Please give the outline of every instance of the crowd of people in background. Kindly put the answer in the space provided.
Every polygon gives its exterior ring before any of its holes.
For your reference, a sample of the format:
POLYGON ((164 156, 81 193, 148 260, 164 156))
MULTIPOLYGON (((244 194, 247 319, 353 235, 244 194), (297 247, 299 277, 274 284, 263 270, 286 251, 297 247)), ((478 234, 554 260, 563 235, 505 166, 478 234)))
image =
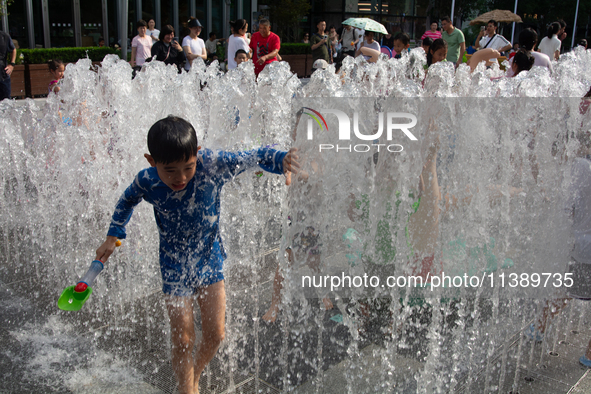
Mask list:
MULTIPOLYGON (((210 32, 206 41, 201 37, 202 25, 198 19, 192 17, 185 23, 190 32, 180 43, 173 26, 165 25, 160 30, 156 29, 154 19, 140 20, 136 23, 137 34, 131 41, 131 63, 135 76, 146 62, 157 60, 177 66, 179 70, 189 71, 195 59, 200 58, 207 64, 213 61, 219 61, 225 71, 238 67, 238 56, 243 61, 253 61, 256 76, 270 63, 280 60, 281 38, 272 31, 269 19, 260 18, 254 27, 252 37, 249 31, 249 24, 243 18, 230 22, 231 34, 226 38, 218 38, 216 32, 210 32)), ((515 75, 512 67, 515 63, 525 68, 530 61, 535 65, 545 67, 552 71, 551 60, 558 60, 563 49, 562 43, 567 36, 565 22, 561 20, 551 23, 540 41, 536 32, 530 28, 524 29, 513 44, 497 31, 499 26, 496 20, 488 21, 471 45, 467 47, 464 32, 453 25, 451 18, 443 17, 440 24, 434 20, 415 45, 423 48, 427 58, 427 66, 440 61, 449 61, 457 67, 465 61, 474 66, 475 58, 480 59, 485 52, 491 55, 489 59, 481 58, 489 65, 503 55, 509 59, 511 67, 507 70, 507 76, 515 75)), ((397 59, 410 52, 412 43, 409 35, 403 32, 382 34, 357 28, 345 23, 339 28, 333 25, 327 26, 326 20, 320 20, 316 25, 316 31, 312 33, 304 32, 302 42, 309 45, 312 59, 312 72, 335 63, 337 71, 346 56, 362 56, 369 61, 376 61, 382 51, 397 59)), ((16 48, 9 36, 3 33, 0 37, 0 52, 2 63, 0 79, 0 100, 10 96, 10 78, 16 55, 16 48)), ((587 41, 583 39, 576 44, 587 49, 587 41)), ((104 39, 98 38, 99 46, 104 46, 104 39)), ((50 72, 56 71, 50 67, 50 72)), ((49 89, 55 91, 55 86, 49 89)))

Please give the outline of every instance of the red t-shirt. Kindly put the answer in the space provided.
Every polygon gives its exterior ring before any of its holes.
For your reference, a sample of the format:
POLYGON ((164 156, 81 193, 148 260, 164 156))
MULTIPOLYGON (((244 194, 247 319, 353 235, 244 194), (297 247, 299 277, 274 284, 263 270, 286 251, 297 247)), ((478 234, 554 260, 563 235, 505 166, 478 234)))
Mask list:
POLYGON ((277 61, 276 57, 266 60, 262 66, 257 63, 258 59, 272 52, 277 49, 280 49, 280 40, 279 36, 272 32, 267 37, 263 37, 258 31, 252 35, 250 43, 250 47, 253 51, 253 60, 255 67, 255 74, 258 75, 264 68, 268 64, 272 62, 277 61))

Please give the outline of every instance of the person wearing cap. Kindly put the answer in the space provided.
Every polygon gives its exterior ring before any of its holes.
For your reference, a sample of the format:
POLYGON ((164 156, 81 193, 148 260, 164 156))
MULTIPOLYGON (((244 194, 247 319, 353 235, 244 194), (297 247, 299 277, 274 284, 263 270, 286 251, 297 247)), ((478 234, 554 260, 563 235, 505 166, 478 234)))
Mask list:
POLYGON ((168 65, 173 64, 177 65, 180 73, 182 63, 186 60, 186 58, 183 49, 176 39, 174 41, 174 29, 171 25, 167 25, 162 28, 159 37, 159 41, 153 44, 151 51, 152 56, 152 60, 156 60, 161 61, 168 65))
POLYGON ((258 75, 264 68, 268 64, 277 60, 277 56, 280 49, 280 38, 276 34, 271 32, 271 25, 268 19, 261 19, 259 22, 259 31, 253 34, 250 43, 250 47, 253 51, 253 60, 255 67, 255 75, 258 75))
POLYGON ((184 67, 186 71, 189 71, 194 60, 200 57, 203 61, 207 60, 207 53, 204 41, 198 37, 201 34, 202 26, 197 18, 191 17, 189 20, 187 25, 190 30, 190 35, 184 37, 182 44, 187 60, 184 67))

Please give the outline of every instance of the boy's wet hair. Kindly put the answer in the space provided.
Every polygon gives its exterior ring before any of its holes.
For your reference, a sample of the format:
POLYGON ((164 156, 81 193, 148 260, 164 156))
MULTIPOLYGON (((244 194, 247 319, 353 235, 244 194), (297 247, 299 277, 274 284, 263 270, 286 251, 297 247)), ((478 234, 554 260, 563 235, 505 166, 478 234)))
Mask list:
POLYGON ((198 142, 195 130, 189 122, 181 118, 170 115, 169 116, 156 122, 149 130, 147 140, 149 151, 155 162, 165 164, 181 161, 187 161, 197 155, 198 147, 198 142))
POLYGON ((410 41, 410 38, 408 34, 400 32, 394 37, 394 41, 401 41, 404 46, 409 45, 410 41))
POLYGON ((248 56, 247 52, 243 49, 238 49, 235 53, 235 58, 240 54, 246 54, 244 55, 248 56))

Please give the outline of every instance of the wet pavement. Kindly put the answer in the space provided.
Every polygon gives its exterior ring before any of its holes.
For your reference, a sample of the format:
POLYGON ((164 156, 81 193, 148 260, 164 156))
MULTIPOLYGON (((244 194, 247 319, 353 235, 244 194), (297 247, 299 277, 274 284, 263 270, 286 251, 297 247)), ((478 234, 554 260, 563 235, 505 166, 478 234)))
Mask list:
MULTIPOLYGON (((71 316, 59 311, 52 313, 38 306, 52 301, 42 294, 27 294, 28 280, 0 282, 0 358, 0 393, 175 393, 175 382, 170 362, 168 328, 163 300, 159 290, 138 301, 131 308, 150 310, 149 314, 161 314, 162 319, 144 319, 111 321, 85 330, 68 329, 62 322, 71 316)), ((376 392, 375 382, 383 382, 389 373, 394 373, 399 386, 389 387, 384 392, 417 392, 416 373, 425 367, 424 361, 414 355, 418 349, 397 352, 389 358, 390 372, 384 369, 384 347, 393 345, 371 336, 359 341, 360 359, 351 360, 346 354, 352 337, 342 321, 342 314, 348 312, 346 305, 338 301, 333 311, 313 313, 309 320, 297 323, 308 328, 302 334, 285 337, 285 317, 272 324, 265 323, 259 318, 269 305, 273 270, 277 262, 275 249, 261 257, 261 272, 268 277, 243 281, 246 287, 258 282, 246 290, 257 293, 259 297, 239 297, 245 290, 244 286, 228 286, 228 310, 252 312, 239 316, 228 316, 227 336, 239 330, 243 339, 235 349, 220 349, 202 379, 202 393, 281 393, 287 378, 290 387, 297 386, 296 393, 344 393, 350 388, 356 393, 376 392), (303 343, 322 343, 322 372, 305 360, 318 360, 318 346, 303 347, 303 343), (286 352, 290 365, 276 365, 275 352, 286 352), (361 360, 363 379, 351 379, 352 368, 358 368, 361 360), (237 364, 230 365, 229 351, 242 353, 237 364), (315 328, 319 317, 322 323, 315 328)), ((587 393, 591 387, 591 373, 577 362, 584 352, 590 337, 588 304, 579 302, 566 308, 551 327, 543 343, 534 343, 525 339, 521 332, 516 332, 499 348, 494 350, 482 369, 476 369, 460 378, 448 393, 492 392, 513 393, 587 393)), ((291 326, 289 331, 298 332, 297 327, 291 326)))

